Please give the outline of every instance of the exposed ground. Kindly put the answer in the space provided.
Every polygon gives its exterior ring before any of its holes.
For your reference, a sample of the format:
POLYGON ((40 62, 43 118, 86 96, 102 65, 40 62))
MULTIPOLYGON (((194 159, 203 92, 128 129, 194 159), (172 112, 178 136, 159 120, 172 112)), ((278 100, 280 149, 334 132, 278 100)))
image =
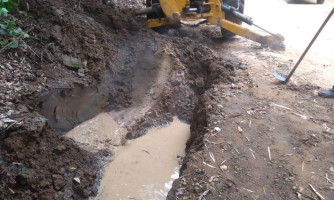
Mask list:
POLYGON ((317 98, 317 91, 330 87, 334 80, 332 50, 328 45, 332 40, 333 23, 329 23, 328 28, 311 51, 304 64, 288 85, 281 85, 271 75, 271 70, 289 71, 306 45, 333 5, 333 1, 328 0, 324 5, 292 5, 280 0, 266 1, 256 0, 244 10, 262 25, 285 36, 287 48, 286 52, 277 52, 262 48, 257 44, 239 37, 231 40, 221 39, 219 29, 205 25, 195 28, 184 27, 161 35, 145 27, 145 17, 132 17, 132 9, 141 5, 136 1, 121 2, 115 1, 102 2, 93 0, 48 1, 35 0, 22 2, 22 10, 28 10, 28 17, 22 18, 25 28, 34 27, 31 33, 35 38, 39 38, 39 43, 30 38, 27 42, 30 49, 12 54, 2 53, 1 60, 0 155, 0 199, 84 199, 96 195, 103 162, 112 152, 105 150, 90 152, 83 149, 81 145, 61 135, 80 123, 104 111, 130 109, 136 107, 145 108, 143 113, 127 122, 127 133, 118 145, 142 135, 150 128, 168 123, 174 115, 191 124, 192 135, 187 145, 187 153, 181 169, 181 177, 175 181, 167 199, 196 199, 202 195, 209 199, 317 199, 316 195, 310 188, 309 183, 328 200, 334 198, 333 184, 327 180, 334 180, 333 146, 334 128, 333 100, 317 98), (256 5, 268 6, 267 12, 258 12, 256 5), (282 9, 287 9, 284 18, 280 18, 282 9), (308 17, 302 13, 320 13, 308 17), (292 16, 303 16, 308 19, 296 19, 292 16), (42 15, 42 23, 38 23, 38 17, 42 15), (322 47, 327 47, 325 51, 321 51, 322 47))

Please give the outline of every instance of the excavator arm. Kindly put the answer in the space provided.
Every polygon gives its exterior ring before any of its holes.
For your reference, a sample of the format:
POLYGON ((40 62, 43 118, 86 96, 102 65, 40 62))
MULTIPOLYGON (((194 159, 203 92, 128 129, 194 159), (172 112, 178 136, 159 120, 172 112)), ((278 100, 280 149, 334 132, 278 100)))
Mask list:
POLYGON ((152 28, 169 25, 175 26, 181 22, 192 22, 201 19, 205 19, 208 23, 216 25, 230 32, 241 36, 261 44, 262 46, 280 50, 284 49, 284 37, 279 34, 274 34, 253 23, 253 20, 249 17, 244 15, 231 6, 223 4, 223 0, 151 0, 147 0, 147 5, 150 7, 137 11, 137 14, 141 14, 145 13, 149 16, 158 16, 160 17, 152 17, 148 18, 148 26, 152 28), (240 25, 226 19, 225 16, 226 13, 250 25, 254 25, 264 31, 268 33, 268 35, 264 35, 253 31, 240 25))

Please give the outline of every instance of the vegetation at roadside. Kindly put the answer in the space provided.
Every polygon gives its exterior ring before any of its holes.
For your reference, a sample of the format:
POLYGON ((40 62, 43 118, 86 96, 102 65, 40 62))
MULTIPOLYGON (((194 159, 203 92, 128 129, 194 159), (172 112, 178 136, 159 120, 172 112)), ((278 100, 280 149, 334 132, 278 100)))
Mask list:
POLYGON ((0 0, 0 47, 1 45, 0 53, 5 50, 18 48, 20 46, 27 49, 27 45, 24 39, 29 37, 28 31, 24 31, 21 27, 22 27, 22 24, 20 20, 19 20, 15 17, 9 14, 15 9, 18 10, 19 4, 20 4, 20 0, 0 0))

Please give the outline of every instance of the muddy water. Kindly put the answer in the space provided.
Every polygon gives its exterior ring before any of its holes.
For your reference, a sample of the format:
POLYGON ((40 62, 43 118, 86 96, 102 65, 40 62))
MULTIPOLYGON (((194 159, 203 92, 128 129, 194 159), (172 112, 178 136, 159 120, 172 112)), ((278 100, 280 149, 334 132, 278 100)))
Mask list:
POLYGON ((101 183, 99 194, 95 199, 102 200, 120 200, 127 199, 146 200, 155 199, 153 200, 165 199, 174 179, 178 178, 179 165, 177 156, 179 155, 183 156, 186 142, 190 135, 190 126, 181 122, 176 118, 174 118, 173 122, 167 127, 160 129, 152 130, 146 135, 134 140, 128 141, 127 145, 118 148, 114 160, 106 168, 101 183))

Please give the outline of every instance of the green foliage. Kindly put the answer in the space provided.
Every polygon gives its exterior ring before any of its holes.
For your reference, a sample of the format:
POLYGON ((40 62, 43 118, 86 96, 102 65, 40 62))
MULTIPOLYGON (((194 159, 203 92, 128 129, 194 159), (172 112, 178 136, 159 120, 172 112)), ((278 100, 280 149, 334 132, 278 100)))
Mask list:
POLYGON ((20 27, 22 25, 20 21, 16 18, 12 16, 13 17, 6 17, 0 18, 0 44, 2 47, 7 46, 6 49, 15 49, 19 47, 20 46, 27 49, 27 45, 24 41, 24 39, 29 37, 29 34, 20 27))
POLYGON ((0 17, 5 16, 7 16, 8 12, 9 11, 5 8, 1 8, 0 6, 0 17))
MULTIPOLYGON (((24 39, 29 37, 29 34, 22 29, 21 27, 22 25, 20 21, 16 18, 8 14, 14 9, 18 9, 20 2, 20 0, 0 0, 0 45, 2 48, 6 47, 6 49, 15 49, 19 47, 20 46, 27 49, 27 45, 24 41, 24 39)), ((21 14, 26 16, 28 14, 25 12, 18 12, 21 14)))
POLYGON ((43 21, 42 16, 38 11, 37 14, 37 22, 40 26, 41 25, 43 21))
POLYGON ((17 9, 18 9, 20 2, 20 0, 0 0, 0 16, 7 16, 7 13, 12 11, 14 8, 17 9))

